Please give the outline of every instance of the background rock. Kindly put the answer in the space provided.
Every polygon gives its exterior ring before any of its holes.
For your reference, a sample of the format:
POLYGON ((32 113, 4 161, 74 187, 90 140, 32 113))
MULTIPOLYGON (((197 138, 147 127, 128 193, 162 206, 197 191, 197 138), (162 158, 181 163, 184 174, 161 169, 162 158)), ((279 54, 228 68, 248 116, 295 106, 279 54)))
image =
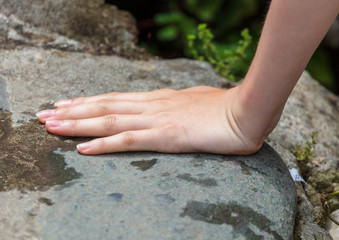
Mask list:
MULTIPOLYGON (((302 239, 310 239, 304 236, 311 236, 310 233, 318 232, 319 237, 323 235, 315 225, 314 221, 324 227, 327 219, 326 213, 320 199, 322 194, 333 192, 339 190, 339 110, 339 98, 331 93, 314 80, 306 73, 304 73, 296 86, 287 102, 283 113, 281 119, 276 128, 267 139, 268 143, 279 153, 286 164, 289 168, 298 167, 301 163, 297 161, 295 157, 292 153, 296 145, 305 145, 305 141, 311 141, 310 137, 313 131, 319 132, 316 137, 317 143, 315 151, 316 156, 314 160, 307 164, 306 171, 300 171, 309 184, 307 194, 308 198, 304 197, 305 192, 301 189, 298 192, 299 199, 303 199, 303 201, 311 201, 311 203, 299 204, 299 216, 304 216, 297 219, 297 225, 300 224, 302 239)), ((339 202, 337 196, 327 201, 329 208, 327 212, 331 212, 339 208, 339 202)))
POLYGON ((327 90, 314 80, 306 73, 304 73, 296 86, 287 102, 280 121, 275 129, 269 137, 269 141, 281 154, 288 167, 297 167, 295 158, 291 152, 296 144, 304 144, 306 140, 310 140, 310 137, 313 131, 318 131, 316 149, 317 159, 323 161, 320 167, 323 172, 333 167, 338 168, 339 160, 339 107, 338 109, 339 98, 327 90))
POLYGON ((134 18, 127 12, 118 10, 116 7, 104 4, 103 0, 39 0, 0 0, 0 43, 3 48, 12 48, 22 44, 38 46, 48 48, 55 48, 74 51, 89 51, 93 53, 104 54, 117 54, 129 57, 138 58, 143 58, 146 54, 143 50, 135 46, 137 39, 137 31, 134 18))
MULTIPOLYGON (((339 240, 339 226, 334 223, 333 222, 329 220, 327 224, 327 226, 326 226, 333 238, 333 240, 339 240)), ((332 213, 332 217, 336 218, 334 219, 339 219, 339 210, 336 210, 336 211, 332 213)))

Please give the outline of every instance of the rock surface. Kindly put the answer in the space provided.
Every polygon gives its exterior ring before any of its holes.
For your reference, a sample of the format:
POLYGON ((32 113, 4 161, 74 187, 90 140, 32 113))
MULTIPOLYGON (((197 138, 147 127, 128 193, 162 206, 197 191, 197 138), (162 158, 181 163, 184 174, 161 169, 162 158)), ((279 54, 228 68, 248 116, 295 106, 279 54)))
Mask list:
POLYGON ((138 58, 144 54, 140 55, 143 51, 135 46, 138 32, 136 26, 134 18, 127 12, 119 10, 114 6, 104 4, 104 0, 15 0, 0 0, 0 45, 4 48, 13 48, 22 45, 32 45, 47 48, 56 48, 71 51, 89 51, 93 53, 104 54, 117 54, 129 57, 138 58))
MULTIPOLYGON (((333 238, 333 240, 339 240, 339 226, 337 225, 333 222, 329 220, 327 224, 327 226, 326 226, 329 231, 329 232, 333 238)), ((331 214, 333 218, 338 219, 339 219, 339 210, 337 210, 331 214)))
POLYGON ((296 204, 295 187, 287 169, 277 153, 266 144, 257 154, 250 156, 229 156, 202 154, 123 153, 100 156, 82 156, 74 150, 74 140, 50 135, 34 117, 33 113, 49 106, 56 100, 60 99, 98 94, 111 91, 144 91, 162 88, 172 88, 176 89, 199 85, 221 86, 223 80, 206 63, 184 60, 162 61, 132 61, 114 56, 99 56, 33 48, 2 50, 0 54, 0 88, 3 93, 0 103, 6 111, 1 111, 1 157, 0 202, 0 239, 103 239, 107 238, 118 239, 292 239, 296 204))
POLYGON ((339 164, 339 97, 331 93, 311 78, 309 74, 304 73, 296 86, 287 102, 281 118, 277 126, 269 137, 269 141, 277 150, 282 156, 288 167, 297 167, 295 158, 291 152, 295 145, 305 143, 305 140, 309 140, 313 131, 318 131, 317 138, 316 152, 318 159, 323 161, 320 170, 324 171, 334 167, 338 168, 339 164))
MULTIPOLYGON (((296 86, 287 102, 281 118, 276 128, 271 134, 267 140, 270 145, 279 153, 286 164, 290 168, 295 167, 304 169, 301 173, 305 179, 309 183, 307 195, 301 188, 298 191, 298 212, 296 238, 307 239, 312 239, 312 236, 317 236, 321 239, 331 239, 326 232, 315 223, 317 223, 324 227, 327 217, 321 202, 321 195, 339 190, 339 97, 334 95, 315 81, 306 73, 304 73, 296 86), (296 145, 305 145, 305 141, 311 141, 310 137, 313 131, 319 132, 316 137, 317 143, 315 151, 316 156, 313 161, 303 166, 297 161, 292 153, 296 145)), ((335 197, 328 200, 327 205, 330 207, 329 212, 339 209, 339 199, 335 197)))
MULTIPOLYGON (((50 107, 55 100, 112 91, 145 91, 160 88, 172 88, 176 89, 199 85, 207 85, 219 87, 232 85, 218 76, 207 64, 185 60, 138 62, 115 57, 97 57, 87 54, 80 54, 74 52, 89 52, 95 54, 117 54, 136 59, 146 59, 144 52, 134 45, 137 38, 134 20, 129 13, 118 10, 114 7, 104 5, 102 0, 46 0, 0 0, 0 64, 0 107, 8 111, 0 111, 0 192, 1 203, 0 208, 0 239, 38 239, 48 235, 46 216, 64 221, 64 226, 81 216, 84 226, 94 220, 88 216, 78 215, 78 207, 87 208, 86 197, 74 200, 82 204, 73 208, 64 204, 69 192, 77 189, 79 182, 91 190, 100 178, 99 168, 106 169, 104 158, 99 161, 97 157, 90 158, 90 163, 74 152, 75 139, 60 138, 46 133, 43 126, 37 123, 34 114, 38 110, 50 107), (73 214, 66 220, 62 214, 63 209, 70 209, 73 214), (97 175, 93 176, 89 171, 85 174, 78 169, 94 168, 97 175), (8 52, 3 49, 17 49, 8 52), (82 163, 80 167, 76 159, 82 163), (51 207, 59 210, 54 212, 51 207)), ((309 139, 312 131, 318 131, 316 151, 317 156, 313 162, 307 164, 307 172, 301 172, 309 183, 307 194, 297 183, 298 207, 295 231, 295 239, 332 239, 326 232, 316 224, 326 220, 320 200, 320 194, 339 190, 339 99, 310 78, 308 74, 304 73, 288 101, 278 126, 268 138, 268 142, 281 156, 287 166, 301 169, 292 152, 296 144, 302 144, 309 139)), ((166 155, 149 154, 136 160, 138 154, 122 155, 128 163, 124 166, 146 174, 155 169, 166 155), (142 171, 153 164, 151 169, 142 171)), ((206 184, 217 184, 210 176, 204 178, 194 171, 168 176, 171 180, 197 185, 202 192, 207 190, 206 184)), ((208 203, 192 199, 180 206, 181 210, 194 206, 201 206, 202 214, 214 210, 223 210, 223 205, 218 205, 220 198, 215 201, 211 198, 208 203)), ((124 193, 107 191, 103 194, 117 203, 126 200, 124 193)), ((174 198, 169 192, 153 198, 162 200, 172 206, 174 198)), ((333 211, 339 208, 338 198, 333 198, 330 203, 333 211)), ((209 220, 214 227, 221 223, 220 217, 209 220)), ((190 164, 197 159, 201 155, 183 155, 191 157, 190 164)), ((104 199, 87 193, 93 201, 104 199)), ((93 208, 91 215, 100 213, 100 208, 93 208)), ((111 163, 107 162, 117 174, 117 165, 111 163)), ((98 192, 107 190, 104 186, 100 185, 98 192)), ((200 217, 192 216, 193 221, 201 221, 200 217)), ((171 155, 177 162, 181 157, 171 155)), ((101 173, 104 179, 110 177, 105 173, 101 173)), ((254 170, 245 168, 242 173, 254 170)), ((127 176, 121 176, 127 184, 127 176)), ((181 212, 183 218, 191 218, 181 212)), ((207 171, 204 164, 200 170, 207 171)), ((239 162, 235 159, 226 162, 239 162)))

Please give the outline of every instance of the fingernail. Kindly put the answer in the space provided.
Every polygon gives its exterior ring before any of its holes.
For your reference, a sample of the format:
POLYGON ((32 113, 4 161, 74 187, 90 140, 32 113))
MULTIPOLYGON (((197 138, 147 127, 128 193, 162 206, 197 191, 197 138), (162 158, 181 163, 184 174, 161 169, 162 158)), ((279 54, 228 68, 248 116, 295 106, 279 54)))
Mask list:
POLYGON ((60 127, 61 126, 63 122, 59 120, 47 120, 45 124, 49 126, 50 127, 60 127))
POLYGON ((88 142, 79 144, 76 146, 78 151, 83 151, 90 148, 90 143, 88 142))
POLYGON ((53 116, 55 114, 55 110, 53 109, 51 110, 44 110, 37 113, 36 114, 37 117, 43 119, 49 118, 53 116))
POLYGON ((66 107, 70 106, 72 101, 70 100, 62 100, 57 102, 53 105, 56 107, 66 107))

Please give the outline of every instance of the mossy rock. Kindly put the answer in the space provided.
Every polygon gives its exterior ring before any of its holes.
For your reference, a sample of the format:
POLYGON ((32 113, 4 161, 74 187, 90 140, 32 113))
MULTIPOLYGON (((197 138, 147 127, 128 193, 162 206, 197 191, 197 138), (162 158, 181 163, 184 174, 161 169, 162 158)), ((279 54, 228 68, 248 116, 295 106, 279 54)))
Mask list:
POLYGON ((334 190, 332 184, 335 183, 339 182, 339 172, 336 168, 332 167, 328 171, 324 172, 317 171, 313 171, 311 176, 308 179, 308 183, 313 186, 315 190, 319 193, 328 193, 333 191, 334 190))

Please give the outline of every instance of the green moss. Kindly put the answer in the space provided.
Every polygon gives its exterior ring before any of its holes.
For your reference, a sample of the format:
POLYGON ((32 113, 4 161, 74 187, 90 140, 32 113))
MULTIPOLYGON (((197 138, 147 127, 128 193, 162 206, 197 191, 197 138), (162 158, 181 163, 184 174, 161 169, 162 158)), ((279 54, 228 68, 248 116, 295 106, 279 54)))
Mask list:
POLYGON ((334 190, 332 186, 333 183, 339 182, 339 173, 337 169, 333 167, 334 168, 332 168, 325 172, 321 172, 313 171, 311 176, 309 177, 308 182, 310 184, 315 188, 317 192, 323 193, 327 192, 331 192, 334 190))
POLYGON ((312 173, 308 180, 309 186, 310 184, 308 195, 312 204, 315 208, 316 212, 316 219, 320 226, 324 226, 325 225, 328 214, 338 209, 339 209, 339 195, 334 194, 330 194, 338 190, 339 186, 338 181, 339 183, 339 171, 333 167, 328 170, 324 172, 314 171, 312 173))

